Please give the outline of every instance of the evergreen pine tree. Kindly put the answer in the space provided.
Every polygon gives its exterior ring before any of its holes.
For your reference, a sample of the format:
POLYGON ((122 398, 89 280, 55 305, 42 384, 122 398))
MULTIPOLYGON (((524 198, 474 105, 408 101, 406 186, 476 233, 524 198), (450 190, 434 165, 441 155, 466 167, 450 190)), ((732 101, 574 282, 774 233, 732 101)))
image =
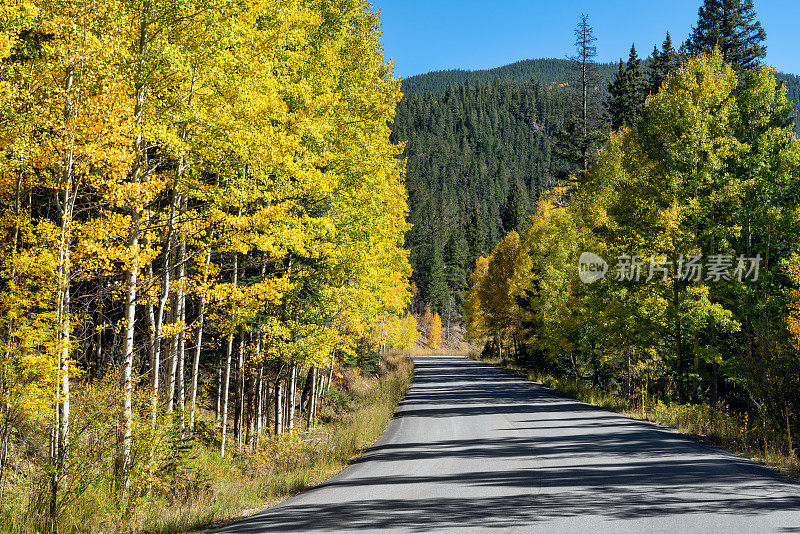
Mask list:
POLYGON ((618 71, 614 80, 608 86, 608 99, 606 105, 613 129, 617 129, 622 126, 625 113, 625 103, 627 92, 627 82, 625 62, 620 58, 618 71))
POLYGON ((530 214, 530 204, 527 192, 517 177, 514 184, 510 190, 505 203, 501 212, 502 224, 504 235, 513 230, 520 232, 525 224, 530 214))
POLYGON ((556 154, 558 158, 572 164, 572 169, 580 179, 587 175, 592 155, 606 137, 602 131, 604 116, 599 88, 601 84, 595 60, 597 53, 595 36, 587 15, 582 14, 574 32, 575 38, 576 55, 571 58, 575 80, 570 86, 572 90, 571 108, 572 113, 563 130, 556 135, 556 154))
POLYGON ((443 247, 434 236, 433 241, 427 247, 427 256, 425 259, 425 285, 423 289, 423 299, 430 304, 431 308, 435 311, 444 311, 447 303, 449 293, 445 273, 445 265, 443 259, 443 247))
POLYGON ((651 59, 649 78, 650 92, 654 94, 658 92, 668 76, 677 71, 680 66, 680 58, 678 53, 673 46, 670 34, 667 32, 665 40, 662 44, 662 48, 660 52, 656 46, 651 59))
POLYGON ((698 21, 685 44, 687 52, 692 55, 711 52, 718 45, 725 60, 733 65, 738 73, 760 65, 766 54, 766 33, 757 18, 752 0, 705 0, 698 12, 698 21))
POLYGON ((642 67, 642 63, 638 56, 635 46, 632 44, 625 72, 627 93, 626 104, 627 102, 625 121, 626 125, 632 125, 641 113, 647 94, 647 90, 642 67))
POLYGON ((637 54, 635 46, 631 46, 629 58, 627 62, 620 61, 618 72, 614 81, 608 86, 609 98, 606 106, 612 122, 612 127, 617 128, 633 125, 640 114, 647 95, 647 89, 642 68, 642 63, 637 54))
POLYGON ((465 236, 464 227, 464 223, 457 225, 452 233, 444 250, 445 278, 447 285, 450 290, 453 297, 453 304, 456 310, 462 309, 464 301, 464 296, 468 287, 468 278, 473 266, 469 264, 470 251, 468 242, 465 236))

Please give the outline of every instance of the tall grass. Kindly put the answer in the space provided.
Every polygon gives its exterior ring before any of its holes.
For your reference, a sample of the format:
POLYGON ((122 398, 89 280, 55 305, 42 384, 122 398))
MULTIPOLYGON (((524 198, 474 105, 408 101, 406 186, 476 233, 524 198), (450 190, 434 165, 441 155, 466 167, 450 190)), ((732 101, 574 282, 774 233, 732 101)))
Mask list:
MULTIPOLYGON (((237 451, 223 458, 214 444, 195 440, 180 460, 181 464, 165 488, 135 501, 123 501, 117 488, 105 477, 90 481, 74 493, 65 496, 57 525, 59 533, 176 533, 197 530, 216 522, 247 514, 287 498, 333 475, 379 437, 411 382, 414 366, 409 358, 391 355, 383 359, 378 377, 353 375, 348 392, 339 394, 348 396, 348 409, 313 429, 265 439, 256 451, 237 451)), ((45 478, 20 481, 4 495, 0 507, 0 532, 19 534, 46 531, 45 510, 40 502, 45 478)))
POLYGON ((630 417, 670 427, 703 441, 778 469, 789 476, 800 477, 800 463, 791 443, 784 434, 772 431, 759 418, 751 418, 749 414, 735 412, 722 401, 715 405, 665 402, 655 398, 643 403, 639 397, 631 398, 610 393, 587 382, 570 378, 560 378, 532 371, 507 358, 487 358, 474 351, 468 355, 471 359, 483 361, 515 371, 519 375, 572 398, 630 417))

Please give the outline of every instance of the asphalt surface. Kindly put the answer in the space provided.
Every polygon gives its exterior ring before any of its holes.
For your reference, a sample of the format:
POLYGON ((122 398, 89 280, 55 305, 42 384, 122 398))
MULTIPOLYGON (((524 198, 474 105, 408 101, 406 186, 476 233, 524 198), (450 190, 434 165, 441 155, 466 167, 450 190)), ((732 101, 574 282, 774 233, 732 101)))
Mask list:
POLYGON ((549 532, 611 533, 628 532, 733 533, 800 532, 800 486, 767 468, 660 427, 632 420, 561 396, 499 368, 456 357, 415 358, 416 374, 414 383, 382 437, 361 459, 327 482, 255 516, 220 529, 217 533, 305 532, 549 532))

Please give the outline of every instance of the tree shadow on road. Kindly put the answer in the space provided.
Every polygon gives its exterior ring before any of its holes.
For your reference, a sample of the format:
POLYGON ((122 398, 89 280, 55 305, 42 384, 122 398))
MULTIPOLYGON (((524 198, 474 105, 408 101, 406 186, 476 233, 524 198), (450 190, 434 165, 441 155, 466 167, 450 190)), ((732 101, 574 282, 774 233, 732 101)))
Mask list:
POLYGON ((291 501, 216 532, 305 532, 318 529, 349 532, 399 529, 418 533, 444 528, 473 528, 500 529, 568 517, 591 516, 614 520, 693 514, 757 515, 780 511, 800 512, 799 487, 766 468, 696 442, 679 434, 550 394, 545 388, 508 379, 507 374, 472 365, 417 362, 415 385, 399 409, 399 418, 425 418, 438 425, 441 418, 476 417, 501 414, 509 426, 490 433, 491 438, 425 440, 400 434, 371 448, 348 470, 291 501), (403 468, 410 465, 421 467, 413 471, 403 468))

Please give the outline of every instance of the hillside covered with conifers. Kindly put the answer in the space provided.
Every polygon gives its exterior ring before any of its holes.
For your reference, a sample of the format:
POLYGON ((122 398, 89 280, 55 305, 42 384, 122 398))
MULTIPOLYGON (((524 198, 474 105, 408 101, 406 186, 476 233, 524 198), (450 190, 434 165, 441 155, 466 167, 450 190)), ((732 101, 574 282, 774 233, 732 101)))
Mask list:
MULTIPOLYGON (((489 252, 510 229, 518 229, 541 195, 576 164, 557 150, 558 138, 574 113, 575 61, 561 59, 531 59, 488 70, 442 70, 409 77, 402 81, 403 98, 398 105, 392 129, 392 141, 406 143, 405 151, 411 228, 406 237, 417 295, 415 306, 419 312, 427 305, 452 321, 459 322, 468 277, 477 258, 489 252)), ((597 128, 606 136, 613 128, 611 86, 618 75, 620 64, 594 63, 593 68, 602 116, 597 128)), ((624 70, 631 61, 639 61, 645 95, 655 91, 655 58, 673 44, 662 43, 646 60, 629 57, 620 63, 624 70)), ((786 85, 788 101, 800 110, 800 76, 778 73, 777 80, 786 85)), ((681 55, 673 48, 676 60, 681 55)))
POLYGON ((439 95, 406 96, 399 104, 392 135, 393 140, 406 142, 407 173, 406 179, 411 209, 409 221, 412 225, 406 237, 417 288, 421 292, 419 301, 428 303, 444 317, 457 320, 469 274, 477 257, 489 251, 507 231, 518 228, 529 214, 531 201, 552 184, 553 135, 562 128, 568 107, 565 92, 546 87, 535 81, 520 85, 510 79, 488 82, 468 83, 439 95))
MULTIPOLYGON (((468 83, 472 84, 492 82, 497 79, 503 80, 512 79, 521 84, 534 80, 546 86, 562 86, 575 81, 570 60, 551 58, 540 58, 523 60, 491 69, 473 70, 453 69, 433 71, 404 78, 402 87, 405 95, 443 94, 450 86, 455 88, 468 83)), ((612 79, 616 71, 616 64, 610 63, 597 64, 602 78, 606 84, 612 79)))

